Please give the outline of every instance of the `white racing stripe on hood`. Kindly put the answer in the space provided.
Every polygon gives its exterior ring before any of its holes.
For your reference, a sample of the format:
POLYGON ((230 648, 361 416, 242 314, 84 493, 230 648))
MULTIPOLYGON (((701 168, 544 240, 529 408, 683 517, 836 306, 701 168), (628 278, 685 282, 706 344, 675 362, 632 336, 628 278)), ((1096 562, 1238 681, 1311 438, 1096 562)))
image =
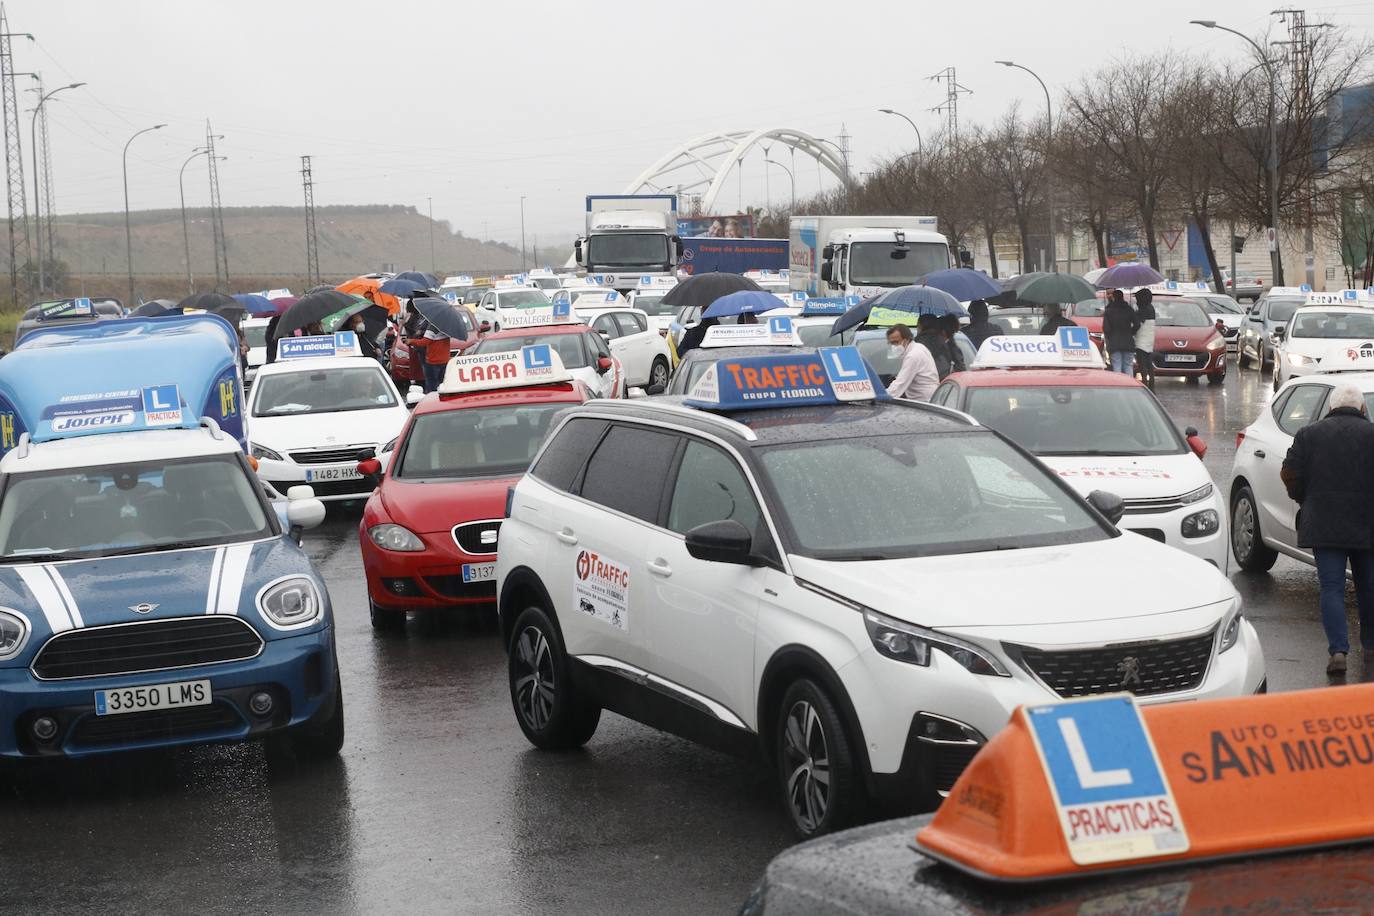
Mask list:
POLYGON ((17 572, 41 609, 53 634, 57 634, 74 628, 74 624, 61 595, 49 573, 48 568, 43 566, 19 566, 17 572))
POLYGON ((75 628, 84 628, 84 621, 80 613, 76 602, 59 570, 55 567, 48 566, 44 568, 48 573, 63 600, 69 615, 75 628))
POLYGON ((221 569, 220 583, 215 613, 233 615, 238 612, 240 598, 248 564, 253 548, 253 544, 235 544, 226 549, 221 569))
POLYGON ((208 581, 208 592, 205 612, 207 615, 216 613, 220 581, 224 560, 225 550, 224 546, 215 549, 208 581))

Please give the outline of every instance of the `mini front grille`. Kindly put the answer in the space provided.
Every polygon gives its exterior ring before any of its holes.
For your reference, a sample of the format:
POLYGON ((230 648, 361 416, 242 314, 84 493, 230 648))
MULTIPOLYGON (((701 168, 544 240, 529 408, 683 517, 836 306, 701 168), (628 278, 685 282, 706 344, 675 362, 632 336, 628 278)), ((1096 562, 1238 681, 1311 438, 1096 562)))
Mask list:
POLYGON ((1046 650, 1010 645, 1005 646, 1008 653, 1061 697, 1069 698, 1116 692, 1130 692, 1141 696, 1179 692, 1197 688, 1205 677, 1213 651, 1214 630, 1190 638, 1080 650, 1046 650))
POLYGON ((253 658, 262 650, 263 640, 247 622, 232 615, 208 615, 203 617, 178 618, 69 630, 49 639, 40 650, 32 665, 34 676, 46 680, 77 678, 182 668, 253 658))
POLYGON ((289 452, 290 458, 298 464, 314 465, 356 462, 360 451, 376 447, 370 444, 360 444, 334 448, 305 450, 289 452))
POLYGON ((501 520, 487 520, 455 526, 451 533, 457 546, 466 553, 473 555, 494 555, 497 551, 497 541, 501 524, 501 520))

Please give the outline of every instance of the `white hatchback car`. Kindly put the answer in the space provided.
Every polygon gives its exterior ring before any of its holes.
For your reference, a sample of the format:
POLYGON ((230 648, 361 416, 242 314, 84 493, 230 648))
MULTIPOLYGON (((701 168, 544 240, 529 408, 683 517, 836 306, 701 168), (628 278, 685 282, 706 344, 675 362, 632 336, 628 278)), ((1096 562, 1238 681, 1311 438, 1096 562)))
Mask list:
POLYGON ((1238 435, 1230 489, 1232 553, 1240 567, 1248 571, 1268 571, 1281 553, 1308 564, 1315 564, 1310 549, 1297 547, 1296 523, 1297 505, 1291 500, 1279 475, 1282 464, 1298 430, 1326 416, 1329 396, 1337 381, 1352 383, 1363 392, 1370 411, 1374 414, 1374 370, 1294 377, 1283 384, 1253 423, 1238 435))
POLYGON ((672 362, 672 354, 667 340, 651 325, 649 317, 640 310, 624 307, 579 307, 574 304, 574 310, 577 316, 605 338, 612 352, 622 365, 628 386, 657 389, 649 393, 662 393, 668 386, 672 362))
POLYGON ((498 608, 516 720, 531 744, 549 750, 573 749, 593 737, 603 708, 725 750, 764 753, 796 832, 807 837, 842 826, 875 800, 884 814, 937 803, 986 739, 1002 728, 1017 705, 1126 690, 1148 703, 1244 695, 1265 687, 1264 658, 1234 587, 1212 565, 1177 550, 1117 531, 1121 499, 1097 492, 1086 500, 1026 452, 956 410, 888 399, 853 347, 767 356, 722 358, 700 379, 689 397, 590 403, 565 412, 510 497, 497 551, 498 608))
POLYGON ((1276 330, 1275 361, 1272 382, 1276 391, 1290 378, 1318 373, 1355 370, 1374 361, 1374 304, 1366 295, 1362 297, 1351 296, 1348 304, 1323 304, 1321 300, 1330 297, 1340 303, 1339 294, 1309 294, 1309 304, 1299 307, 1287 323, 1276 330))
POLYGON ((524 286, 495 286, 485 290, 475 306, 478 321, 487 323, 492 331, 501 331, 505 317, 525 309, 550 307, 552 300, 547 292, 536 287, 524 286))

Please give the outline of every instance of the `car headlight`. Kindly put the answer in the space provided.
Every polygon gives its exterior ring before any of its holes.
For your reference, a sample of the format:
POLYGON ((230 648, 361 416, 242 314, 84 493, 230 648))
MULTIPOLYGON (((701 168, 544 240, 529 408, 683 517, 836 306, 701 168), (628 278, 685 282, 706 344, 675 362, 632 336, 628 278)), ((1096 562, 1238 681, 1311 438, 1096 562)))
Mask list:
POLYGON ((284 460, 281 454, 269 448, 254 443, 251 448, 251 453, 252 457, 262 460, 263 459, 277 461, 282 461, 284 460))
POLYGON ((27 619, 15 612, 5 609, 0 609, 0 660, 9 660, 18 655, 25 647, 30 631, 27 619))
POLYGON ((1223 621, 1219 634, 1217 651, 1219 655, 1235 645, 1238 641, 1243 615, 1241 602, 1237 600, 1229 614, 1223 621))
POLYGON ((323 614, 323 603, 312 580, 301 576, 292 576, 271 584, 258 595, 258 609, 269 621, 281 627, 303 626, 316 620, 323 614))
POLYGON ((1180 496, 1178 501, 1185 505, 1194 503, 1210 497, 1213 492, 1213 486, 1210 482, 1201 487, 1180 496))
POLYGON ((1209 509, 1186 516, 1181 522, 1181 533, 1184 538, 1198 538, 1216 533, 1219 529, 1219 516, 1216 510, 1209 509))
POLYGON ((1226 345, 1226 342, 1224 336, 1219 335, 1210 341, 1209 341, 1205 348, 1214 351, 1224 349, 1226 345))
POLYGON ((1009 677, 1010 674, 997 658, 979 647, 966 641, 894 619, 867 608, 863 613, 865 625, 875 649, 885 657, 925 667, 930 665, 932 650, 939 650, 973 674, 1009 677))
POLYGON ((417 552, 426 549, 424 544, 414 533, 399 525, 386 523, 374 526, 368 529, 368 535, 375 545, 384 550, 403 552, 417 552))
POLYGON ((1316 357, 1295 353, 1290 353, 1285 355, 1286 359, 1291 366, 1303 366, 1315 364, 1319 361, 1316 357))

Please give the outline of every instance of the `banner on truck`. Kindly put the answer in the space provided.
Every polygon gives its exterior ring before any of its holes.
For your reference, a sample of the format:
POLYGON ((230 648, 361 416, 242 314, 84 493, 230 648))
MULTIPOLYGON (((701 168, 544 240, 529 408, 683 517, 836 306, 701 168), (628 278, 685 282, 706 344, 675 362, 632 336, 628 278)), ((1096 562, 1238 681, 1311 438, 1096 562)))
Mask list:
POLYGON ((780 239, 727 239, 682 237, 683 252, 678 268, 680 273, 689 275, 716 271, 728 273, 742 274, 750 270, 782 270, 788 267, 788 241, 780 239))
POLYGON ((677 222, 678 228, 677 234, 681 237, 732 238, 754 238, 754 217, 749 214, 730 215, 679 217, 677 222))

